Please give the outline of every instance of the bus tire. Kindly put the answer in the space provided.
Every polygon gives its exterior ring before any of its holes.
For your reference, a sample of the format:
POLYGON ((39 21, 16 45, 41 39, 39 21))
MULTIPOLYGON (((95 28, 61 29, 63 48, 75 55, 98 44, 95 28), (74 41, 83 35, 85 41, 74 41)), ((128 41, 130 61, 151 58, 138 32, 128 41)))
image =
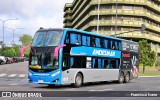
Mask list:
POLYGON ((75 78, 75 83, 72 85, 76 88, 82 87, 81 86, 83 82, 83 79, 81 74, 79 73, 78 73, 75 78))
POLYGON ((127 71, 127 75, 126 73, 124 80, 125 83, 129 83, 130 81, 130 75, 127 71))
POLYGON ((119 82, 121 85, 124 81, 124 74, 121 72, 120 71, 118 83, 119 82))

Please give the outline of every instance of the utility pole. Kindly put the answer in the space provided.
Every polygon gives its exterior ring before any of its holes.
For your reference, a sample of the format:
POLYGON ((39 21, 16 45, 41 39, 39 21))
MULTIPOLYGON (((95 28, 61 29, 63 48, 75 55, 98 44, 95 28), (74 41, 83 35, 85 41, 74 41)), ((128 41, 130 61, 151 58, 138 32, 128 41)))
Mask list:
POLYGON ((97 27, 97 33, 99 33, 99 17, 100 5, 101 0, 98 0, 98 14, 97 18, 98 16, 97 27))
POLYGON ((16 30, 21 29, 25 29, 23 28, 14 28, 16 29, 6 27, 4 28, 10 29, 14 32, 11 33, 13 33, 13 44, 14 42, 14 37, 15 33, 14 33, 16 30))
POLYGON ((117 12, 118 4, 118 0, 116 0, 116 14, 115 27, 115 35, 116 37, 117 29, 117 12))
POLYGON ((3 26, 3 46, 4 44, 4 24, 6 21, 13 20, 18 20, 18 18, 14 19, 10 19, 4 20, 0 19, 1 22, 2 20, 3 26))

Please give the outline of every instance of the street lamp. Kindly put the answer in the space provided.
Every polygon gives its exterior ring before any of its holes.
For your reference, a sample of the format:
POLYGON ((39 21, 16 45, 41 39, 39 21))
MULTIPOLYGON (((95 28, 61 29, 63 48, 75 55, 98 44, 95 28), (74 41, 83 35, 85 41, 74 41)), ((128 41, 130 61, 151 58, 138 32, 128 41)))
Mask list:
POLYGON ((23 28, 14 28, 16 29, 6 27, 4 28, 11 29, 13 32, 13 44, 14 42, 14 38, 15 32, 14 34, 15 30, 20 29, 25 29, 23 28))
POLYGON ((116 37, 117 27, 117 12, 118 0, 116 0, 116 15, 115 28, 115 35, 116 37))
POLYGON ((4 20, 0 19, 1 22, 2 20, 3 26, 3 45, 4 43, 4 24, 6 21, 13 20, 18 20, 18 18, 14 19, 10 19, 4 20))
POLYGON ((98 16, 97 29, 97 34, 99 31, 99 14, 100 4, 101 0, 98 0, 98 16))

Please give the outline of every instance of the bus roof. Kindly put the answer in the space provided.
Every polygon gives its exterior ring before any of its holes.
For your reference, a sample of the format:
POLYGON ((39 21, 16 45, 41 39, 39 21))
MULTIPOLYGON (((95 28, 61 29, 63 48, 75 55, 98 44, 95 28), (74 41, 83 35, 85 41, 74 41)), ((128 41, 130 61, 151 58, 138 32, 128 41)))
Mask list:
POLYGON ((116 40, 125 41, 137 43, 137 42, 132 41, 123 39, 121 38, 114 37, 112 36, 108 36, 96 33, 85 31, 71 28, 51 28, 47 29, 41 28, 36 32, 42 32, 47 30, 48 31, 54 31, 52 30, 56 31, 54 30, 61 31, 65 30, 68 31, 73 31, 78 32, 89 35, 94 35, 95 36, 107 38, 116 40))
POLYGON ((37 32, 50 31, 62 31, 64 29, 62 28, 47 28, 49 29, 40 28, 37 32))
POLYGON ((84 31, 83 30, 79 30, 70 28, 63 28, 66 29, 68 31, 74 31, 84 33, 84 34, 97 36, 107 38, 117 40, 123 40, 121 38, 117 38, 112 36, 108 36, 96 33, 84 31))
POLYGON ((85 34, 89 34, 87 35, 94 34, 96 36, 98 36, 111 39, 117 40, 126 41, 136 43, 138 42, 136 42, 124 39, 111 36, 108 36, 96 33, 84 31, 83 30, 79 30, 70 28, 63 28, 66 29, 68 31, 72 31, 81 32, 85 34))

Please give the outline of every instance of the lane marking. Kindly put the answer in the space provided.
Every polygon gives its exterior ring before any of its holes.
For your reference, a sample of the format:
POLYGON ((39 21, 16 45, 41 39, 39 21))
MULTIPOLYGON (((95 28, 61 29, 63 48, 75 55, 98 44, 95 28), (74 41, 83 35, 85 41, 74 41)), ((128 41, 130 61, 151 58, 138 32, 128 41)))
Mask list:
POLYGON ((73 88, 69 89, 65 89, 65 90, 70 91, 75 89, 73 88))
POLYGON ((101 92, 102 91, 110 91, 114 89, 103 89, 101 90, 89 90, 90 92, 97 91, 101 92))
POLYGON ((18 85, 18 83, 10 83, 12 84, 7 84, 10 85, 18 85))
POLYGON ((12 74, 7 77, 15 77, 16 75, 17 74, 12 74))
POLYGON ((20 74, 19 77, 22 77, 20 78, 27 76, 24 74, 20 74))
POLYGON ((8 74, 2 73, 4 74, 0 74, 0 77, 2 77, 8 74))

